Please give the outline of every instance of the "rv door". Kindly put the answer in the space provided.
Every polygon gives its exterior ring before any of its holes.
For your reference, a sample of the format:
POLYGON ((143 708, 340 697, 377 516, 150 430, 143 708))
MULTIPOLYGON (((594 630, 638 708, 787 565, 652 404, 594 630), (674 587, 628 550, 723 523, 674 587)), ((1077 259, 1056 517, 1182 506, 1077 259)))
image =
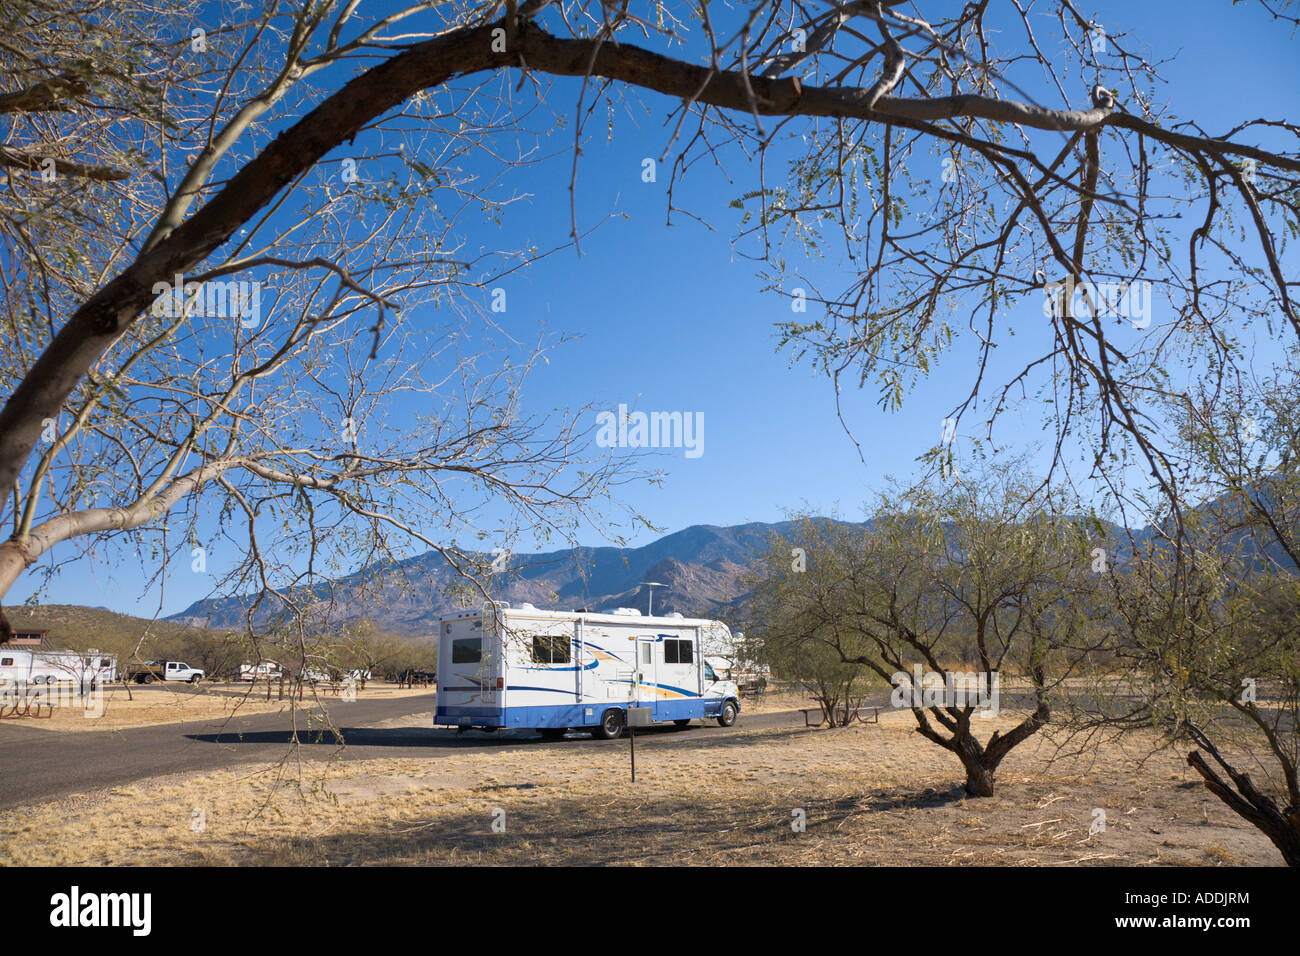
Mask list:
POLYGON ((574 663, 575 683, 575 699, 576 703, 582 703, 584 691, 584 668, 586 653, 583 644, 583 634, 582 623, 580 619, 574 621, 573 627, 572 650, 572 658, 574 663))
POLYGON ((636 641, 637 653, 636 665, 640 678, 637 684, 634 700, 641 704, 653 704, 657 697, 656 687, 658 682, 655 639, 651 637, 638 637, 636 641))

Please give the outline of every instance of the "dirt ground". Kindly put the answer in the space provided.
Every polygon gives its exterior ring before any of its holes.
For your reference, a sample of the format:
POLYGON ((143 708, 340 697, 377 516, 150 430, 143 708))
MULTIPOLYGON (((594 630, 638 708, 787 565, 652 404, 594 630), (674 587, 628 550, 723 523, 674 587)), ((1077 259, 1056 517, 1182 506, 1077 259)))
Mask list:
MULTIPOLYGON (((41 711, 50 717, 20 719, 23 725, 42 729, 68 731, 109 731, 171 723, 216 719, 236 714, 241 716, 280 711, 289 707, 289 686, 285 687, 286 700, 280 700, 278 685, 272 685, 271 700, 267 701, 265 683, 252 688, 247 684, 202 684, 197 687, 165 683, 133 686, 129 695, 121 685, 112 685, 102 691, 102 699, 83 702, 64 701, 64 705, 41 711)), ((356 690, 358 698, 379 699, 430 693, 430 688, 400 689, 394 684, 370 681, 364 690, 356 690)), ((339 699, 324 684, 315 691, 326 702, 339 699)), ((312 689, 304 688, 304 703, 312 699, 312 689)))
MULTIPOLYGON (((916 735, 910 714, 890 712, 878 724, 839 729, 769 729, 742 731, 720 747, 690 747, 690 735, 708 735, 707 727, 684 732, 685 745, 637 749, 638 782, 631 784, 624 748, 595 748, 585 736, 517 751, 464 751, 429 759, 394 759, 302 764, 290 757, 282 766, 166 778, 0 813, 0 865, 22 865, 675 864, 727 864, 1280 865, 1280 857, 1267 840, 1208 793, 1179 755, 1165 752, 1141 761, 1150 748, 1134 738, 1125 749, 1110 743, 1096 760, 1063 757, 1041 736, 1014 750, 998 773, 996 797, 967 800, 960 790, 961 770, 953 758, 916 735)), ((1016 719, 1004 713, 987 730, 1016 719)), ((403 719, 412 726, 428 726, 417 716, 403 719)))

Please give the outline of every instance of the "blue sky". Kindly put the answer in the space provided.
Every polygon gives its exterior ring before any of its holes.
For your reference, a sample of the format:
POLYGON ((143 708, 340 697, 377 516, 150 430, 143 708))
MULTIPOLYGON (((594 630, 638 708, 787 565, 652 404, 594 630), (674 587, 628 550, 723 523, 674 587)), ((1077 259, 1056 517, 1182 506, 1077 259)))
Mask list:
MULTIPOLYGON (((595 121, 579 166, 580 221, 591 226, 610 208, 621 213, 584 242, 581 257, 567 249, 510 278, 504 328, 530 339, 539 326, 579 336, 533 375, 525 394, 536 407, 627 404, 640 409, 704 413, 704 454, 691 459, 679 448, 648 461, 667 475, 663 487, 629 486, 619 497, 669 533, 690 525, 780 520, 788 510, 804 506, 856 516, 886 475, 908 476, 916 467, 915 459, 938 441, 943 418, 966 389, 970 352, 953 354, 940 372, 912 393, 899 414, 880 411, 871 393, 843 393, 845 415, 863 446, 865 463, 836 417, 833 387, 806 364, 791 367, 788 354, 777 351, 774 323, 789 316, 788 302, 760 290, 753 263, 733 254, 731 244, 738 213, 727 204, 756 183, 741 165, 731 167, 735 182, 700 163, 687 179, 676 201, 716 226, 713 232, 681 214, 665 229, 666 163, 654 184, 642 182, 642 158, 659 155, 668 134, 659 124, 671 106, 653 93, 634 94, 650 111, 631 122, 625 112, 617 117, 612 142, 606 142, 603 117, 595 121)), ((1166 57, 1164 91, 1178 117, 1195 117, 1208 132, 1225 130, 1245 118, 1294 117, 1300 69, 1287 33, 1249 5, 1162 2, 1083 9, 1102 24, 1113 21, 1141 37, 1157 58, 1166 57)), ((507 217, 504 233, 487 226, 468 235, 488 245, 503 236, 548 248, 569 232, 567 129, 547 138, 557 158, 525 171, 511 186, 532 197, 507 217)), ((158 606, 157 591, 145 595, 129 562, 114 572, 81 561, 64 569, 44 598, 47 602, 101 605, 129 613, 152 615, 158 606)), ((211 583, 179 566, 168 585, 161 613, 175 613, 206 594, 211 583)), ((1022 428, 1002 429, 1022 450, 1046 438, 1036 420, 1025 420, 1022 428)), ((848 283, 831 276, 846 265, 832 257, 814 267, 832 291, 848 283)), ((999 357, 1009 367, 1033 343, 1025 336, 999 357)), ((1042 322, 1037 299, 1012 322, 1042 322)), ((557 109, 572 117, 572 96, 561 96, 557 109)), ((22 600, 30 590, 22 579, 9 599, 22 600)), ((658 535, 642 531, 631 543, 645 544, 658 535)), ((209 555, 215 568, 233 556, 209 555)), ((583 543, 603 543, 593 530, 583 543)), ((962 428, 973 432, 978 415, 962 428)))

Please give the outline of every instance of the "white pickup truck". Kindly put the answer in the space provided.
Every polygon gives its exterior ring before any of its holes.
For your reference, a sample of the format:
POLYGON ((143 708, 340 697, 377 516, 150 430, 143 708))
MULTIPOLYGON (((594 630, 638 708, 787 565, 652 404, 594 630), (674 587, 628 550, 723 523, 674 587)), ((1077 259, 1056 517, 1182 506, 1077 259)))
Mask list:
POLYGON ((185 682, 196 684, 205 678, 206 674, 204 670, 190 667, 187 663, 175 661, 152 661, 130 668, 127 672, 126 679, 141 684, 147 684, 156 680, 185 682))

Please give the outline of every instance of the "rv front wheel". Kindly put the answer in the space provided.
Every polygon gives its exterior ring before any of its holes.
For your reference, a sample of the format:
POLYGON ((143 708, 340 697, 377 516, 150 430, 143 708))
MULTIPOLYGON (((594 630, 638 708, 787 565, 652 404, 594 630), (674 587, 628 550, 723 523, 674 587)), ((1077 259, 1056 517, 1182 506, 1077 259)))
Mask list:
POLYGON ((718 724, 723 727, 729 727, 735 724, 738 712, 734 701, 726 701, 723 705, 717 718, 718 724))
POLYGON ((609 740, 618 738, 623 734, 624 720, 623 711, 616 709, 610 709, 603 714, 601 723, 596 728, 593 735, 598 738, 609 740))

